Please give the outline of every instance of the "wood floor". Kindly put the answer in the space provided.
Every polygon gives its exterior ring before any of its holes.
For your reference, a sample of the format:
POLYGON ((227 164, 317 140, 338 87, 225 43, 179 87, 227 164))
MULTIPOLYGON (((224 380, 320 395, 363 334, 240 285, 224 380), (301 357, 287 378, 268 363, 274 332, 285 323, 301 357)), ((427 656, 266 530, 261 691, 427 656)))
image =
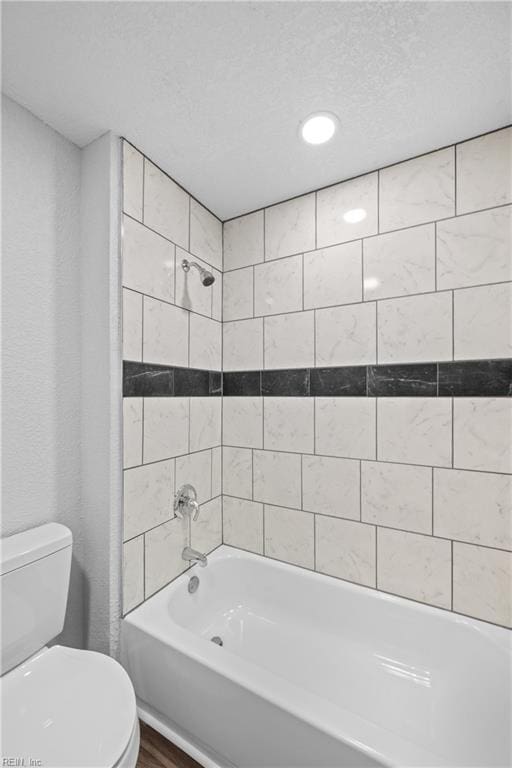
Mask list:
POLYGON ((166 739, 156 731, 142 722, 140 722, 140 750, 136 768, 202 768, 199 764, 176 746, 166 739))

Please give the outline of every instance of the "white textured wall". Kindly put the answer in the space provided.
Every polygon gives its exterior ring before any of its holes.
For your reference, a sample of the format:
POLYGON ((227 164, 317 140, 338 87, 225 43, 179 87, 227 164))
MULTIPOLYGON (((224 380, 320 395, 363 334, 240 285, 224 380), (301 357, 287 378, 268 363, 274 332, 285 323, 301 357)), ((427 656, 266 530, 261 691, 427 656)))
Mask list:
POLYGON ((119 141, 107 134, 81 151, 13 101, 3 97, 3 313, 2 536, 54 520, 68 525, 74 536, 73 562, 66 625, 59 642, 115 654, 120 600, 121 496, 121 386, 119 246, 119 194, 120 178, 119 141))
POLYGON ((14 102, 3 97, 3 186, 2 327, 3 365, 2 400, 3 404, 2 509, 2 536, 52 520, 67 524, 73 531, 75 541, 70 595, 64 641, 74 645, 82 645, 83 618, 87 588, 84 566, 80 496, 80 330, 79 254, 80 150, 14 102))

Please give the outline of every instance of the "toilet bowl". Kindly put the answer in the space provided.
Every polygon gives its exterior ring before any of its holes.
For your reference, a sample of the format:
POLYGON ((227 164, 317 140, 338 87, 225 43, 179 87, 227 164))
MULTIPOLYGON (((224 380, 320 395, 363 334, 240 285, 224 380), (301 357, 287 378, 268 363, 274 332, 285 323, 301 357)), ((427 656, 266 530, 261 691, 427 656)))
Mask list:
POLYGON ((56 768, 135 768, 139 747, 139 729, 134 691, 130 679, 119 663, 104 654, 55 645, 48 648, 44 644, 60 633, 63 625, 68 588, 72 541, 70 530, 58 524, 49 524, 2 540, 0 553, 2 600, 2 641, 0 690, 2 743, 0 751, 3 765, 29 765, 56 768))

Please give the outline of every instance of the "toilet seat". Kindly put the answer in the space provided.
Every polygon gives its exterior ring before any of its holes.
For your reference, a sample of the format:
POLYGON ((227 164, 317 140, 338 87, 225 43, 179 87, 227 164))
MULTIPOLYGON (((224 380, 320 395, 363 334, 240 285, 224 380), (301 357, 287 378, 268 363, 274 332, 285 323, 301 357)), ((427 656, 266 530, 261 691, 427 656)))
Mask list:
POLYGON ((2 706, 2 758, 25 758, 25 765, 29 765, 31 760, 42 761, 37 764, 54 768, 111 768, 125 763, 123 757, 136 737, 138 747, 138 729, 135 696, 131 682, 123 667, 104 654, 56 646, 40 652, 2 677, 0 681, 2 706))

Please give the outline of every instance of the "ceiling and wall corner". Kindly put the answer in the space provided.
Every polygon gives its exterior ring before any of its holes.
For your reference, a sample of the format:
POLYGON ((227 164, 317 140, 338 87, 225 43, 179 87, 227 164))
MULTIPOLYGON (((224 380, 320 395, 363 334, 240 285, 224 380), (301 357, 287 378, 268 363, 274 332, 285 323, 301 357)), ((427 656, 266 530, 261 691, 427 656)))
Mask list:
POLYGON ((322 2, 214 2, 130 3, 116 2, 4 2, 3 7, 3 91, 82 148, 108 130, 128 138, 223 220, 503 126, 511 122, 510 33, 511 4, 504 2, 410 3, 322 2), (298 125, 309 113, 326 110, 337 114, 341 129, 330 144, 320 147, 306 145, 299 139, 298 125))

